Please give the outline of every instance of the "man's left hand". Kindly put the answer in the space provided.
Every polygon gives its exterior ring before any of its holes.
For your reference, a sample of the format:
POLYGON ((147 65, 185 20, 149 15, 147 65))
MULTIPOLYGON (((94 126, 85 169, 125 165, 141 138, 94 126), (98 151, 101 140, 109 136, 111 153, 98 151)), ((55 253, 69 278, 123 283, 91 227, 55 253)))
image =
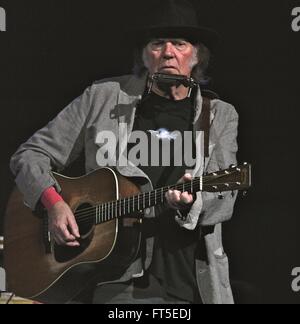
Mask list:
MULTIPOLYGON (((170 208, 177 210, 186 210, 191 207, 194 201, 194 199, 193 195, 188 193, 189 192, 182 192, 175 190, 169 190, 166 194, 166 199, 168 204, 170 208)), ((185 174, 184 177, 179 180, 178 184, 180 184, 192 180, 192 176, 189 174, 185 174)))

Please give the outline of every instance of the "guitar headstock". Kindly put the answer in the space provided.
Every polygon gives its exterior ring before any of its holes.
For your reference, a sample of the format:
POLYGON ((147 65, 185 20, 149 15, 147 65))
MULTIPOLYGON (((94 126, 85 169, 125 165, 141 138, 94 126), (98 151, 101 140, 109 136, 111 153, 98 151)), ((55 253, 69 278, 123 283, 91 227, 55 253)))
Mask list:
POLYGON ((212 173, 204 176, 203 181, 203 191, 212 192, 221 192, 239 190, 246 190, 250 188, 252 184, 251 181, 251 165, 247 163, 242 164, 244 165, 238 166, 233 166, 228 169, 212 173))

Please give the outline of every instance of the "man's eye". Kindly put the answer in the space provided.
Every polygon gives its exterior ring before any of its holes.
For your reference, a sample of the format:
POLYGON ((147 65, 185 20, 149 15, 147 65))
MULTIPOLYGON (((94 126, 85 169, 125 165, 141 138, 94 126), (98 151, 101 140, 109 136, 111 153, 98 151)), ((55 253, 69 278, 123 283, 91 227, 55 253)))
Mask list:
POLYGON ((187 45, 186 44, 185 42, 178 42, 174 45, 179 46, 183 47, 187 45))
POLYGON ((155 46, 161 46, 165 43, 162 41, 156 41, 151 43, 155 46))

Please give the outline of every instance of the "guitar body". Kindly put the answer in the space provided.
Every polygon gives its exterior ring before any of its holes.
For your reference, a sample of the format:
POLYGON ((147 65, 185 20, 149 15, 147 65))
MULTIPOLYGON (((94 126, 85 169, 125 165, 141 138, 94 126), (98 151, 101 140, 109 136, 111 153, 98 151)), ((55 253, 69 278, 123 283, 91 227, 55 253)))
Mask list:
MULTIPOLYGON (((111 220, 95 226, 92 218, 82 218, 82 222, 78 220, 81 237, 79 248, 60 247, 52 243, 49 239, 47 228, 47 215, 36 215, 23 204, 23 196, 16 188, 9 201, 5 218, 4 264, 7 273, 8 289, 19 296, 47 303, 66 303, 80 293, 84 288, 93 283, 111 281, 117 279, 136 258, 139 250, 141 238, 141 213, 122 218, 111 220)), ((108 168, 103 168, 81 178, 69 178, 54 174, 62 189, 62 196, 74 213, 84 209, 104 203, 139 194, 141 189, 128 179, 108 168)))

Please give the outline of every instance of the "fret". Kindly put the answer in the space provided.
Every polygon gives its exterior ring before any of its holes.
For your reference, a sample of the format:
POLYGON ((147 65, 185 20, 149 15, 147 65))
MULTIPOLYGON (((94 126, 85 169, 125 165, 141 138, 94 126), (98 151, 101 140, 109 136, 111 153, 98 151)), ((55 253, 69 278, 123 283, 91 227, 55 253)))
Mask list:
POLYGON ((138 202, 138 212, 140 209, 140 203, 139 196, 137 196, 138 202))
POLYGON ((124 210, 123 214, 125 217, 126 211, 126 198, 123 199, 124 203, 124 210))
POLYGON ((191 183, 191 194, 195 193, 194 192, 193 182, 193 180, 191 183))
POLYGON ((185 184, 184 182, 182 186, 183 188, 182 192, 183 192, 187 191, 185 189, 185 184))
POLYGON ((143 193, 143 209, 147 208, 146 207, 145 197, 145 193, 143 193))
POLYGON ((133 203, 133 213, 135 211, 134 200, 134 196, 132 197, 133 203))
POLYGON ((161 188, 161 202, 164 202, 164 188, 161 188))
POLYGON ((106 219, 107 221, 109 217, 113 217, 113 213, 111 207, 111 203, 108 204, 108 208, 107 219, 106 219))
POLYGON ((103 222, 103 215, 104 211, 103 213, 104 209, 103 203, 101 206, 100 216, 101 214, 100 218, 100 222, 103 222))
POLYGON ((149 193, 149 207, 151 207, 151 190, 149 193))
POLYGON ((157 192, 155 189, 154 193, 155 201, 155 207, 157 204, 157 192))

